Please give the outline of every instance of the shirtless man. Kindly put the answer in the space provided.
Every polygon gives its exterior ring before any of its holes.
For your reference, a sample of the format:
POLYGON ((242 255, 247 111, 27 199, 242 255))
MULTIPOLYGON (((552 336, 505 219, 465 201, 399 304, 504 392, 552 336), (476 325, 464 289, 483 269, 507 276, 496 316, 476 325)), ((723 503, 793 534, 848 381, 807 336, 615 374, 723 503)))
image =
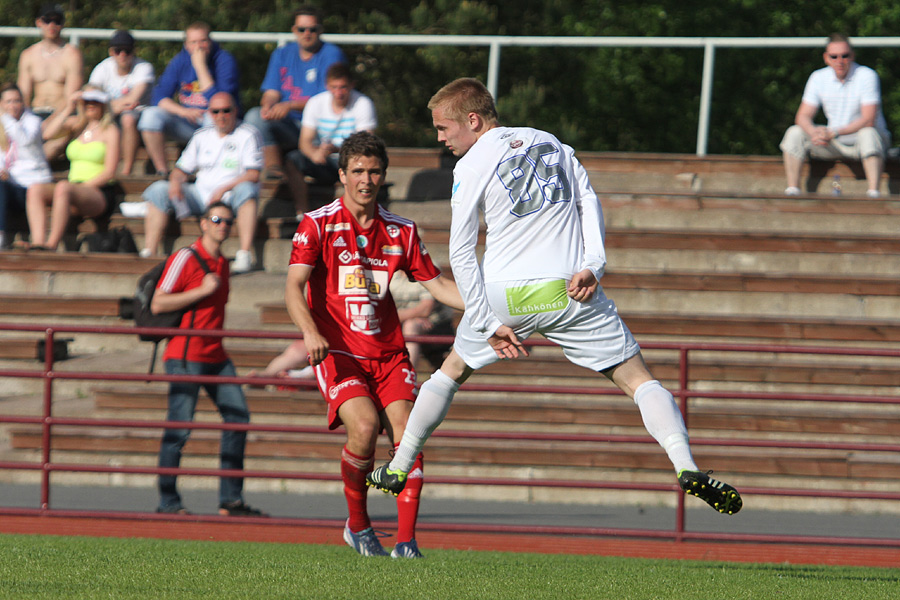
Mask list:
MULTIPOLYGON (((62 40, 61 33, 65 18, 63 8, 54 4, 44 4, 35 25, 40 29, 42 40, 22 51, 18 63, 18 86, 21 91, 26 104, 31 107, 33 112, 44 120, 55 110, 64 107, 68 98, 76 91, 82 88, 83 80, 83 59, 80 49, 62 40)), ((45 143, 44 148, 48 160, 55 158, 65 146, 67 139, 54 139, 45 143)))

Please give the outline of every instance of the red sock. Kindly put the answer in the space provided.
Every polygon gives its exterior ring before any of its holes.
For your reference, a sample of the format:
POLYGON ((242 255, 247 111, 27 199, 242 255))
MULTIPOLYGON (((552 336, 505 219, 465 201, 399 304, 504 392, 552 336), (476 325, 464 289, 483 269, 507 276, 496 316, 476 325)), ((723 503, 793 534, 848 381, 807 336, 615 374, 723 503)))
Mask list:
POLYGON ((405 489, 397 496, 398 521, 397 542, 407 542, 415 538, 415 530, 420 500, 420 495, 423 484, 423 454, 419 453, 409 473, 405 489))
POLYGON ((371 526, 367 510, 367 493, 368 489, 365 483, 365 476, 372 468, 374 461, 374 453, 367 457, 359 457, 350 452, 344 447, 342 451, 341 466, 341 473, 344 486, 344 491, 348 506, 349 516, 349 527, 352 532, 356 533, 371 526))

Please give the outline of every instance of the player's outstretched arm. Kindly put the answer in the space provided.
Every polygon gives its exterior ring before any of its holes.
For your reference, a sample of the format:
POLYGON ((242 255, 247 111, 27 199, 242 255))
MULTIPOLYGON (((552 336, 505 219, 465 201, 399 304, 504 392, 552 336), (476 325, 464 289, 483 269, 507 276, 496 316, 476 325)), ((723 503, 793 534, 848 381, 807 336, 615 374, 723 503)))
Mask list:
POLYGON ((465 306, 463 300, 455 282, 445 276, 440 276, 428 281, 421 283, 431 295, 438 301, 446 305, 461 311, 465 311, 465 306))
POLYGON ((512 329, 505 325, 501 325, 492 336, 487 339, 489 343, 500 358, 506 358, 510 359, 517 358, 521 355, 527 357, 529 353, 521 343, 512 329))

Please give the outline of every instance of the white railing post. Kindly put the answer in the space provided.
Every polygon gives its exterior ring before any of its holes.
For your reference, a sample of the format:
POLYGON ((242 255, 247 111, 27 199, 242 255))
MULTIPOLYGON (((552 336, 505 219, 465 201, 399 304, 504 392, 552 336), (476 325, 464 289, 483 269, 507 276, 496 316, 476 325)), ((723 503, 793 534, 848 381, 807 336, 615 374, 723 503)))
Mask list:
POLYGON ((714 43, 710 40, 706 40, 704 48, 704 55, 701 90, 696 150, 696 154, 701 157, 707 155, 707 149, 711 108, 715 54, 715 48, 714 43))
POLYGON ((488 70, 486 86, 494 98, 496 103, 497 99, 498 76, 500 60, 501 46, 499 41, 493 40, 490 45, 488 70))

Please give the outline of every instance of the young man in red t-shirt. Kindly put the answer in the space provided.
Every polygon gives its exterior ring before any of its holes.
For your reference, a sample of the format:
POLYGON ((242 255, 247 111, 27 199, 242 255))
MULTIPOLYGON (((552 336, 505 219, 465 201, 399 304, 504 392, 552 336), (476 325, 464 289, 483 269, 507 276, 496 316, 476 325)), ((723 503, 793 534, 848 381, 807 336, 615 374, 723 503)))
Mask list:
MULTIPOLYGON (((217 202, 209 205, 200 220, 201 237, 188 248, 183 248, 170 256, 151 302, 151 311, 155 313, 175 311, 189 307, 181 321, 179 328, 219 330, 223 328, 229 289, 229 269, 227 261, 220 252, 221 244, 228 238, 235 215, 228 205, 217 202), (206 263, 206 270, 201 265, 198 258, 206 263)), ((235 377, 235 369, 224 349, 221 337, 175 336, 168 343, 163 357, 166 374, 220 376, 235 377)), ((249 411, 241 386, 234 384, 202 384, 226 423, 249 423, 249 411)), ((169 391, 167 421, 192 421, 201 385, 196 383, 172 382, 169 391)), ((219 511, 220 515, 265 516, 262 512, 245 504, 242 498, 243 478, 223 477, 220 482, 219 511)), ((222 469, 243 469, 246 431, 222 431, 220 454, 222 469)), ((180 464, 182 449, 190 434, 190 429, 166 429, 163 436, 159 456, 159 467, 177 468, 180 464)), ((187 514, 177 490, 175 475, 160 475, 159 480, 160 503, 157 513, 187 514)))
MULTIPOLYGON (((383 427, 395 446, 400 440, 415 398, 415 372, 406 351, 395 304, 388 288, 394 272, 402 270, 425 287, 438 301, 461 310, 463 303, 454 282, 440 275, 419 237, 415 223, 379 207, 376 201, 389 162, 383 141, 367 131, 350 135, 342 144, 339 157, 339 175, 346 191, 343 197, 303 217, 294 236, 285 294, 288 311, 302 333, 322 394, 328 403, 329 429, 344 425, 348 436, 342 453, 341 472, 350 515, 344 530, 344 540, 363 556, 387 556, 372 529, 367 510, 365 476, 372 468, 377 437, 383 427)), ((422 458, 419 454, 405 490, 398 497, 398 534, 392 557, 421 558, 414 536, 422 478, 422 458)))

